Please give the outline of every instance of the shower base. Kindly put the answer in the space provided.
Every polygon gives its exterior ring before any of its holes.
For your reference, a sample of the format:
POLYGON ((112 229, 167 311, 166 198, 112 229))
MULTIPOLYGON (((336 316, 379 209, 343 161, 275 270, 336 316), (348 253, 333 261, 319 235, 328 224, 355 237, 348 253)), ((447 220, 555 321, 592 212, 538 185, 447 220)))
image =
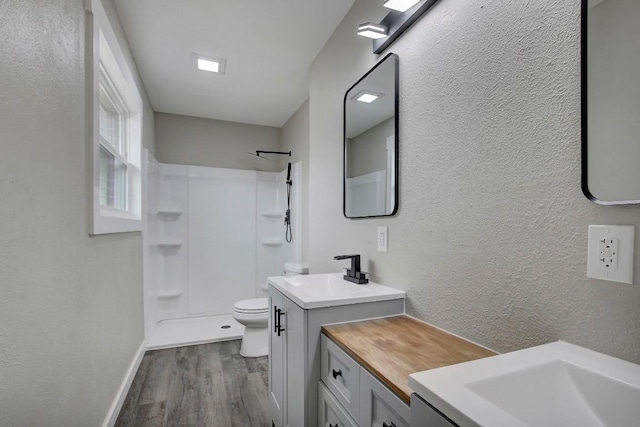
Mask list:
POLYGON ((240 324, 230 315, 209 316, 189 318, 165 320, 158 322, 154 332, 147 346, 148 350, 160 349, 200 344, 212 342, 238 339, 242 338, 244 331, 244 326, 240 324))

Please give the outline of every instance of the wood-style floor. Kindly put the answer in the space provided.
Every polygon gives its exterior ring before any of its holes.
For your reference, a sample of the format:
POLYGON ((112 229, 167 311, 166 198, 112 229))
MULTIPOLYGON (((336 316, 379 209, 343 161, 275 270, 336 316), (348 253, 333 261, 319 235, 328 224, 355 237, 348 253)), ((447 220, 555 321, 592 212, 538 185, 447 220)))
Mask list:
POLYGON ((244 358, 239 354, 240 340, 222 342, 161 350, 149 351, 145 354, 116 423, 116 427, 200 426, 205 427, 269 427, 268 414, 268 357, 244 358))

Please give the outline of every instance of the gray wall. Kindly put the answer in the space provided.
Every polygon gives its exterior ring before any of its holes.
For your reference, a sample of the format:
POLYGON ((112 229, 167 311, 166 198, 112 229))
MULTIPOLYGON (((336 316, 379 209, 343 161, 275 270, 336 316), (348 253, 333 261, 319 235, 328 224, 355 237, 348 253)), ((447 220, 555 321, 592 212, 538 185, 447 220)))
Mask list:
POLYGON ((301 160, 303 173, 302 208, 302 231, 303 235, 302 248, 302 260, 307 261, 308 247, 309 221, 308 209, 309 203, 309 102, 307 99, 285 124, 281 130, 281 136, 282 150, 287 151, 292 150, 292 155, 290 160, 293 164, 301 160))
MULTIPOLYGON (((102 423, 131 362, 143 339, 141 234, 133 233, 88 237, 90 172, 86 126, 84 46, 85 14, 82 0, 40 1, 27 2, 5 1, 0 2, 0 85, 0 143, 3 151, 0 164, 0 426, 96 426, 102 423)), ((153 116, 145 96, 144 146, 153 150, 153 116)), ((107 2, 107 11, 113 16, 113 6, 107 2)))
POLYGON ((158 161, 165 163, 182 164, 237 169, 261 170, 278 172, 282 171, 286 162, 283 156, 273 155, 266 155, 270 159, 264 159, 248 154, 257 150, 281 151, 280 129, 273 127, 170 114, 156 112, 155 117, 155 129, 158 161))
POLYGON ((442 0, 389 49, 400 57, 400 210, 394 218, 347 220, 342 215, 342 125, 341 108, 344 92, 377 61, 369 41, 354 34, 359 23, 380 20, 385 13, 376 1, 358 0, 311 67, 310 108, 310 258, 312 272, 339 271, 344 264, 331 260, 338 253, 363 253, 365 270, 371 271, 374 280, 408 290, 408 311, 420 318, 495 349, 507 351, 561 339, 640 363, 640 252, 636 243, 635 285, 586 279, 587 230, 589 224, 627 224, 640 226, 640 207, 603 207, 588 201, 580 190, 580 2, 536 1, 442 0), (377 225, 389 226, 389 253, 376 252, 375 238, 377 225))
POLYGON ((394 134, 394 120, 393 117, 380 123, 357 136, 348 140, 349 154, 348 159, 348 177, 351 178, 386 169, 387 167, 387 151, 386 146, 387 138, 394 134))

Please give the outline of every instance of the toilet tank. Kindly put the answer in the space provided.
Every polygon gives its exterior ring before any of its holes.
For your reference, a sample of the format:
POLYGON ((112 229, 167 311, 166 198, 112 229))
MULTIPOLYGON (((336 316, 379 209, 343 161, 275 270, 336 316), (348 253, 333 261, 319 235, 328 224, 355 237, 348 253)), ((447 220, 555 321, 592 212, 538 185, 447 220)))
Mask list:
POLYGON ((284 270, 285 276, 290 276, 305 275, 309 273, 308 264, 303 262, 288 262, 284 264, 284 270))

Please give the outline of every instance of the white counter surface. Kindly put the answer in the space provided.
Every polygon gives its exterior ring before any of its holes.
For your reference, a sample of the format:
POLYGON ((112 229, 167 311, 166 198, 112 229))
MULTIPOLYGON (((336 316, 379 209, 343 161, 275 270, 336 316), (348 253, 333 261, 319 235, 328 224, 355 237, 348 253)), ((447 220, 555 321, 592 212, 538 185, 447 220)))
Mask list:
POLYGON ((293 276, 277 276, 268 278, 268 283, 302 308, 308 309, 353 304, 369 302, 373 302, 405 298, 405 292, 372 282, 362 285, 356 284, 343 279, 343 274, 337 273, 324 274, 293 276))

